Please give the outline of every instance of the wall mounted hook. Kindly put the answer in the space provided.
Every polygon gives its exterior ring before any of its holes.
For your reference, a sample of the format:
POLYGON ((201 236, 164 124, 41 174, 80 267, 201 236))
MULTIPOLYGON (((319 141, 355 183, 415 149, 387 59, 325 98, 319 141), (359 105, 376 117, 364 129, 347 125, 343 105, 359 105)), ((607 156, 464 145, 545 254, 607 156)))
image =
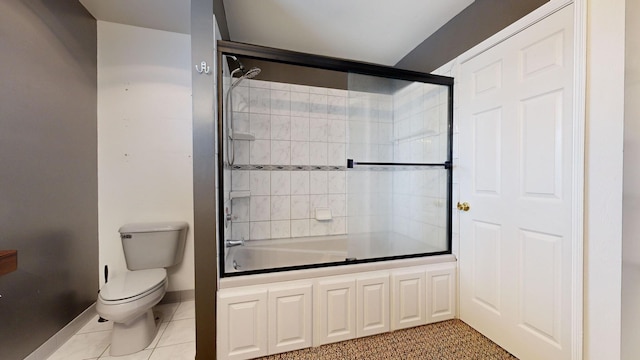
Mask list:
POLYGON ((208 66, 206 61, 202 61, 199 69, 198 65, 195 65, 196 71, 201 74, 210 74, 210 66, 208 66))

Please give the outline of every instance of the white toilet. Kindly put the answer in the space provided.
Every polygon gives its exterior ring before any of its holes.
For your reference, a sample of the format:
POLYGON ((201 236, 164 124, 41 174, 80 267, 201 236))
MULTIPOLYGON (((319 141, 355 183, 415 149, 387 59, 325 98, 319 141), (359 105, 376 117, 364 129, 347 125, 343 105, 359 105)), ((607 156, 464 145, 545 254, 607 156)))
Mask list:
POLYGON ((166 268, 178 264, 182 259, 188 226, 187 222, 159 222, 157 223, 140 223, 126 224, 119 229, 127 266, 130 271, 112 278, 101 288, 96 305, 97 313, 102 317, 113 322, 113 328, 110 355, 115 356, 130 354, 144 349, 152 342, 157 332, 160 320, 156 321, 152 309, 164 296, 168 283, 166 268))

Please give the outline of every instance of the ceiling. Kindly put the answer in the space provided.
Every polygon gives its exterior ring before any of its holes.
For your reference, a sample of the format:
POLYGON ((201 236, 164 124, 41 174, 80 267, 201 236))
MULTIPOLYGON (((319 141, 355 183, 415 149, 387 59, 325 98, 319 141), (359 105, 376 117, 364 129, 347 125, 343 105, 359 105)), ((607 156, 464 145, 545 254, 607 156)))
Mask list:
POLYGON ((82 5, 98 20, 118 23, 148 28, 188 34, 190 33, 190 0, 79 0, 82 5))
POLYGON ((473 2, 473 0, 335 0, 310 1, 290 0, 224 0, 225 12, 231 40, 265 46, 361 61, 392 66, 453 17, 473 2))
MULTIPOLYGON (((311 1, 289 0, 224 0, 224 4, 230 40, 271 47, 380 64, 392 66, 457 14, 471 4, 474 0, 333 0, 311 1)), ((188 34, 190 30, 190 0, 79 0, 96 19, 106 21, 188 34)))

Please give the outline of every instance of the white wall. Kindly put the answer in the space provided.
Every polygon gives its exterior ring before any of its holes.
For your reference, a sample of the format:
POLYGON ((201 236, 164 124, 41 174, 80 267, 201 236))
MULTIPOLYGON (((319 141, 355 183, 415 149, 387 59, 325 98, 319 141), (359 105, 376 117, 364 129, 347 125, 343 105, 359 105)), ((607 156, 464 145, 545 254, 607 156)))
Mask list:
POLYGON ((102 268, 108 264, 110 277, 126 271, 118 230, 121 225, 132 222, 165 221, 187 221, 190 225, 183 262, 169 269, 169 291, 194 289, 193 232, 192 103, 191 99, 190 36, 181 34, 98 21, 98 172, 99 194, 99 265, 100 283, 104 283, 102 268))
POLYGON ((624 98, 625 0, 587 0, 587 67, 585 177, 585 244, 584 249, 585 281, 584 358, 596 360, 603 359, 619 359, 620 355, 622 232, 622 191, 624 98))
POLYGON ((640 22, 636 21, 640 15, 640 2, 633 0, 626 0, 625 80, 624 164, 623 225, 622 315, 621 346, 622 359, 634 359, 640 352, 640 343, 639 339, 640 327, 640 244, 638 235, 640 231, 640 179, 640 115, 640 103, 636 100, 640 99, 640 22))

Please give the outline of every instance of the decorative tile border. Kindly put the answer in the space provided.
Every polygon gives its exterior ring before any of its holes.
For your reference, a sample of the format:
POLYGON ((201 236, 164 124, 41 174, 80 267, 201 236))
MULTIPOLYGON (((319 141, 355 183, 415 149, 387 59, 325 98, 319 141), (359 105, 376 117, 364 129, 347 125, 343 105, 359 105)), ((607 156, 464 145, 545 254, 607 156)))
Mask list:
POLYGON ((441 170, 445 170, 440 167, 410 166, 359 166, 349 169, 345 166, 330 166, 304 165, 235 165, 229 166, 225 164, 225 170, 241 170, 264 171, 347 171, 345 170, 354 171, 396 171, 441 170))
POLYGON ((233 165, 229 166, 225 164, 225 170, 250 170, 257 171, 255 170, 266 171, 343 171, 347 170, 347 166, 328 166, 306 165, 233 165))

